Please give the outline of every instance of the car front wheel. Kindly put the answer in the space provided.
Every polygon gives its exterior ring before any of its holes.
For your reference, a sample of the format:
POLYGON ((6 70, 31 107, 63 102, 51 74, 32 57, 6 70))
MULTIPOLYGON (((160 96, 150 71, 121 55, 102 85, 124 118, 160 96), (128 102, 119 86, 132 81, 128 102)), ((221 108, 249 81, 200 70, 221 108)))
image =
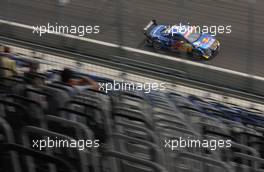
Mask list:
POLYGON ((200 51, 199 50, 193 49, 192 53, 192 57, 195 58, 202 58, 202 55, 200 51))

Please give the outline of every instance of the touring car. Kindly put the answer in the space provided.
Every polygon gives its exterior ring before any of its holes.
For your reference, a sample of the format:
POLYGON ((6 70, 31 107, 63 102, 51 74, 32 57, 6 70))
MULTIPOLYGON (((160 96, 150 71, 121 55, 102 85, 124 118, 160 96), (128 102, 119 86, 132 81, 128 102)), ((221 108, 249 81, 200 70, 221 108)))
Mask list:
POLYGON ((146 26, 143 30, 146 37, 146 43, 154 47, 155 50, 164 50, 174 52, 184 52, 190 55, 195 58, 203 59, 204 60, 208 60, 215 56, 219 53, 220 47, 220 42, 213 36, 209 33, 202 33, 198 32, 195 26, 181 25, 174 25, 170 26, 159 24, 154 20, 151 20, 146 26))

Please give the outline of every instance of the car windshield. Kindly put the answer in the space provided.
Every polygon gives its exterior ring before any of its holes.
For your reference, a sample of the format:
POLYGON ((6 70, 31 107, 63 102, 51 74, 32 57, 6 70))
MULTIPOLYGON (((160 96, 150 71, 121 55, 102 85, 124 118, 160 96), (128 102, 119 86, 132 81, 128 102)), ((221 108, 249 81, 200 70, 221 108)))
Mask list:
POLYGON ((193 31, 189 31, 184 35, 185 39, 186 39, 190 42, 192 43, 196 41, 200 38, 201 34, 202 33, 197 33, 195 29, 191 30, 193 31))

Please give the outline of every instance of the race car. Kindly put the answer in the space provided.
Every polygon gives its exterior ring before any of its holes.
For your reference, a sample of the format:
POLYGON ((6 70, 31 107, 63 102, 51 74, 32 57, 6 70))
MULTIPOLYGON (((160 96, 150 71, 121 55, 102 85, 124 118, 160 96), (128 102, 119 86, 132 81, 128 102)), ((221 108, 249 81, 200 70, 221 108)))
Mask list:
POLYGON ((198 32, 194 26, 182 25, 176 25, 170 26, 157 24, 155 20, 151 20, 146 26, 143 30, 146 37, 146 43, 154 47, 155 50, 165 50, 173 52, 184 52, 195 58, 203 59, 204 60, 208 60, 215 56, 219 53, 220 47, 220 43, 215 37, 208 33, 202 33, 198 32))

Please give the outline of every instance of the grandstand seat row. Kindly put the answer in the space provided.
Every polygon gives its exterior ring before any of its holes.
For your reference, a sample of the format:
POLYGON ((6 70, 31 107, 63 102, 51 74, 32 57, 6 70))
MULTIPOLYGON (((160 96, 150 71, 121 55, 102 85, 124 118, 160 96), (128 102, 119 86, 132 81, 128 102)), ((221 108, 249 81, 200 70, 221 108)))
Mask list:
MULTIPOLYGON (((93 90, 89 88, 79 89, 63 83, 56 76, 62 71, 58 70, 50 70, 43 73, 32 72, 21 75, 15 75, 11 77, 0 76, 0 172, 7 172, 179 172, 264 172, 264 119, 263 112, 251 109, 247 109, 231 104, 225 104, 212 99, 208 99, 178 92, 166 91, 162 92, 153 91, 148 94, 138 91, 114 91, 107 93, 93 90), (222 149, 212 150, 204 148, 180 148, 175 150, 165 149, 164 139, 179 139, 179 137, 201 139, 232 139, 232 147, 228 149, 222 149), (40 150, 32 145, 32 140, 44 140, 48 138, 67 140, 99 140, 100 147, 86 147, 83 151, 76 148, 46 148, 40 150), (36 77, 41 84, 36 85, 30 81, 36 77)), ((114 82, 110 79, 76 72, 75 76, 88 76, 99 82, 114 82)), ((1 71, 6 71, 6 68, 0 68, 1 71)))

